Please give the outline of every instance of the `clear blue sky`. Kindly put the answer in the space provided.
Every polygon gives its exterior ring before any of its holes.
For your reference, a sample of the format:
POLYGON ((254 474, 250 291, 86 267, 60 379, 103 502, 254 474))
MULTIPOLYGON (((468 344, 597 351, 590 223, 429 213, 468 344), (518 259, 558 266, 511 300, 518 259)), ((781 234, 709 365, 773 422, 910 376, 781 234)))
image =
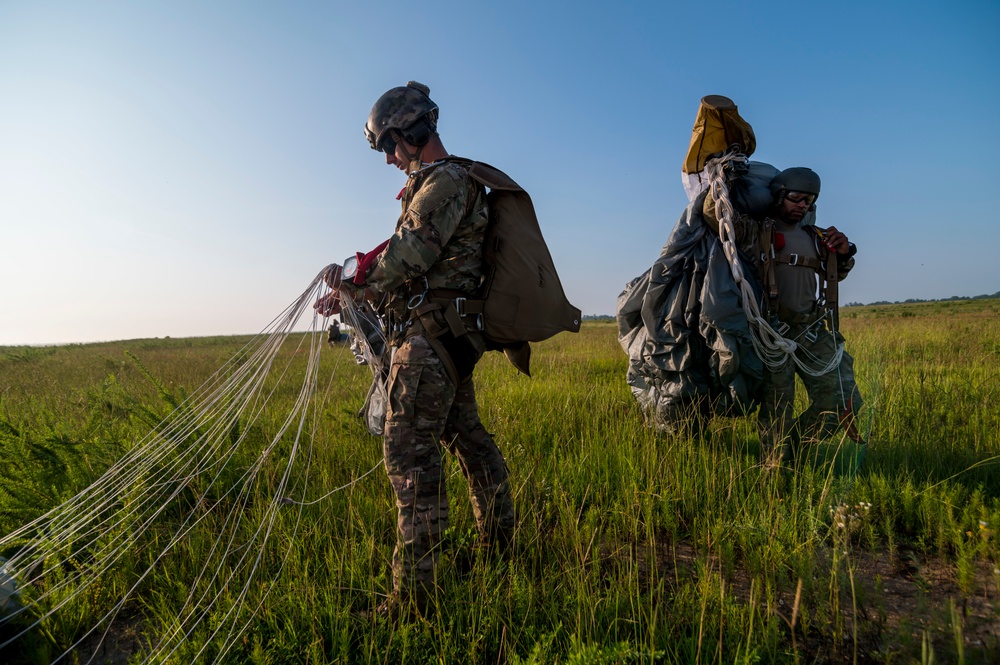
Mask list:
POLYGON ((758 136, 757 159, 780 167, 809 165, 823 176, 818 223, 842 228, 859 247, 858 266, 841 290, 843 302, 969 296, 1000 291, 1000 38, 1000 6, 995 2, 520 2, 48 2, 0 0, 0 344, 35 344, 257 332, 302 292, 322 266, 378 244, 393 231, 403 176, 367 147, 361 128, 376 97, 411 78, 427 84, 441 109, 440 132, 449 151, 500 166, 532 194, 567 294, 587 314, 613 314, 618 292, 653 262, 686 202, 679 172, 701 96, 720 93, 734 99, 758 136))

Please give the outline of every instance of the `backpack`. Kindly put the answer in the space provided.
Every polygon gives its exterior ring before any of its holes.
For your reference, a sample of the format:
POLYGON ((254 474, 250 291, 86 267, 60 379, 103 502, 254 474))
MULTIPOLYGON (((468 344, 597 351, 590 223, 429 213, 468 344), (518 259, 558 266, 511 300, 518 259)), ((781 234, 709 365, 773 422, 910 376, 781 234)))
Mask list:
POLYGON ((579 332, 582 312, 567 300, 550 254, 541 232, 530 196, 505 173, 487 164, 462 158, 448 157, 448 161, 455 161, 465 165, 471 178, 487 188, 487 201, 490 213, 483 250, 484 281, 481 292, 481 301, 466 301, 464 311, 482 313, 482 333, 490 349, 503 351, 513 365, 529 376, 530 342, 543 341, 562 331, 579 332))

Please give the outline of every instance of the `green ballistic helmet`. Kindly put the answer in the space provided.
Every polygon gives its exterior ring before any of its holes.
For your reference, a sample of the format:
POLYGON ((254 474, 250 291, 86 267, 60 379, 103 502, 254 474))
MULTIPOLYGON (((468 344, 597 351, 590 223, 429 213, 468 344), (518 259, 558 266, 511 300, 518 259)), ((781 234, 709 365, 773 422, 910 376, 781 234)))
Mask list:
POLYGON ((380 152, 387 147, 386 141, 392 139, 392 130, 396 131, 410 144, 418 147, 425 145, 436 129, 438 114, 438 107, 429 97, 429 87, 411 80, 404 86, 392 88, 386 92, 377 100, 372 108, 365 126, 365 135, 372 149, 380 152))
POLYGON ((772 180, 769 186, 772 195, 777 203, 781 202, 786 192, 800 192, 813 195, 818 198, 821 184, 819 176, 811 169, 804 167, 792 167, 779 172, 772 180))

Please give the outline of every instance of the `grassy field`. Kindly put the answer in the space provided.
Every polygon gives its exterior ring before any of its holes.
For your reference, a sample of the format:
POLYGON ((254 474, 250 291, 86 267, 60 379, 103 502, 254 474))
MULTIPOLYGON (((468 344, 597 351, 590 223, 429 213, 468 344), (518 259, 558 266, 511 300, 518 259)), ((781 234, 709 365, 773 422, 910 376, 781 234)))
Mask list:
MULTIPOLYGON (((340 347, 324 349, 315 401, 318 416, 305 435, 312 450, 304 505, 280 514, 247 597, 228 597, 228 587, 201 574, 221 526, 209 517, 197 524, 121 609, 103 646, 88 638, 70 654, 69 662, 141 660, 148 645, 172 627, 193 583, 221 598, 168 661, 211 660, 221 648, 211 629, 233 611, 250 621, 237 643, 220 659, 236 663, 554 663, 823 663, 1000 662, 1000 300, 847 308, 841 318, 866 404, 860 426, 872 444, 860 468, 853 445, 838 438, 811 447, 784 473, 763 469, 753 419, 718 420, 695 440, 647 429, 624 380, 626 363, 612 323, 587 323, 579 335, 563 335, 535 347, 532 379, 521 376, 497 354, 489 354, 476 372, 482 417, 508 459, 519 517, 515 556, 507 563, 474 557, 471 571, 461 564, 473 553, 473 520, 458 465, 448 459, 452 525, 440 571, 436 609, 425 618, 393 624, 366 619, 365 613, 388 589, 395 516, 392 491, 381 470, 330 495, 379 463, 382 447, 355 416, 368 388, 370 373, 340 347)), ((241 348, 248 339, 200 337, 38 348, 0 347, 0 534, 7 534, 87 487, 241 348)), ((177 533, 180 520, 168 510, 98 584, 0 653, 6 663, 49 663, 107 611, 150 563, 154 544, 177 533)), ((288 412, 296 391, 284 388, 273 393, 246 437, 251 449, 231 463, 233 477, 254 464, 253 444, 268 441, 288 412)), ((264 505, 274 500, 277 472, 267 465, 243 508, 249 530, 265 518, 264 505)), ((69 560, 45 562, 67 571, 88 566, 86 551, 69 560)), ((0 643, 14 627, 0 625, 0 643)), ((279 448, 272 464, 288 456, 279 448)))

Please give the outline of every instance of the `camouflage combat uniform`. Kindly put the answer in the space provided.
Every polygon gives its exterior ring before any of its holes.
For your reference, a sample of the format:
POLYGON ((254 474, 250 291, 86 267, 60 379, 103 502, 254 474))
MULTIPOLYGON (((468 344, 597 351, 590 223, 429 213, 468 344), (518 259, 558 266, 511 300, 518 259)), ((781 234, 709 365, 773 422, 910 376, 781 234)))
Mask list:
MULTIPOLYGON (((485 544, 505 549, 514 528, 514 513, 505 459, 479 418, 471 371, 456 384, 410 308, 426 289, 475 297, 482 278, 481 254, 488 217, 485 190, 468 176, 463 165, 445 161, 427 165, 410 175, 402 202, 402 212, 394 234, 367 277, 367 286, 388 296, 386 313, 392 329, 390 340, 394 348, 388 382, 389 399, 384 436, 385 466, 397 499, 397 540, 392 563, 394 593, 398 602, 424 605, 433 591, 436 560, 442 535, 448 527, 448 502, 442 465, 442 446, 456 457, 467 482, 478 529, 485 544)), ((464 337, 475 361, 485 351, 485 342, 469 320, 470 332, 464 337)))
MULTIPOLYGON (((820 244, 817 234, 809 224, 788 224, 768 218, 761 221, 739 212, 734 224, 736 246, 762 276, 765 268, 761 254, 762 239, 773 233, 783 235, 784 246, 775 252, 776 259, 772 263, 778 295, 777 306, 770 311, 771 324, 776 330, 786 326, 783 336, 797 343, 796 355, 815 367, 825 366, 845 340, 838 330, 832 330, 818 300, 815 262, 828 260, 833 254, 820 244), (797 265, 789 265, 787 256, 798 255, 797 265)), ((855 415, 864 403, 856 384, 852 358, 845 349, 838 367, 818 377, 804 372, 790 358, 779 370, 765 372, 758 421, 763 455, 768 458, 786 460, 791 459, 793 445, 802 438, 820 438, 832 435, 840 424, 853 428, 855 415), (809 406, 798 418, 794 417, 795 376, 802 380, 810 401, 809 406)), ((718 234, 718 225, 713 197, 707 195, 703 209, 706 222, 718 234)), ((854 266, 854 258, 836 255, 838 280, 843 280, 854 266)))

